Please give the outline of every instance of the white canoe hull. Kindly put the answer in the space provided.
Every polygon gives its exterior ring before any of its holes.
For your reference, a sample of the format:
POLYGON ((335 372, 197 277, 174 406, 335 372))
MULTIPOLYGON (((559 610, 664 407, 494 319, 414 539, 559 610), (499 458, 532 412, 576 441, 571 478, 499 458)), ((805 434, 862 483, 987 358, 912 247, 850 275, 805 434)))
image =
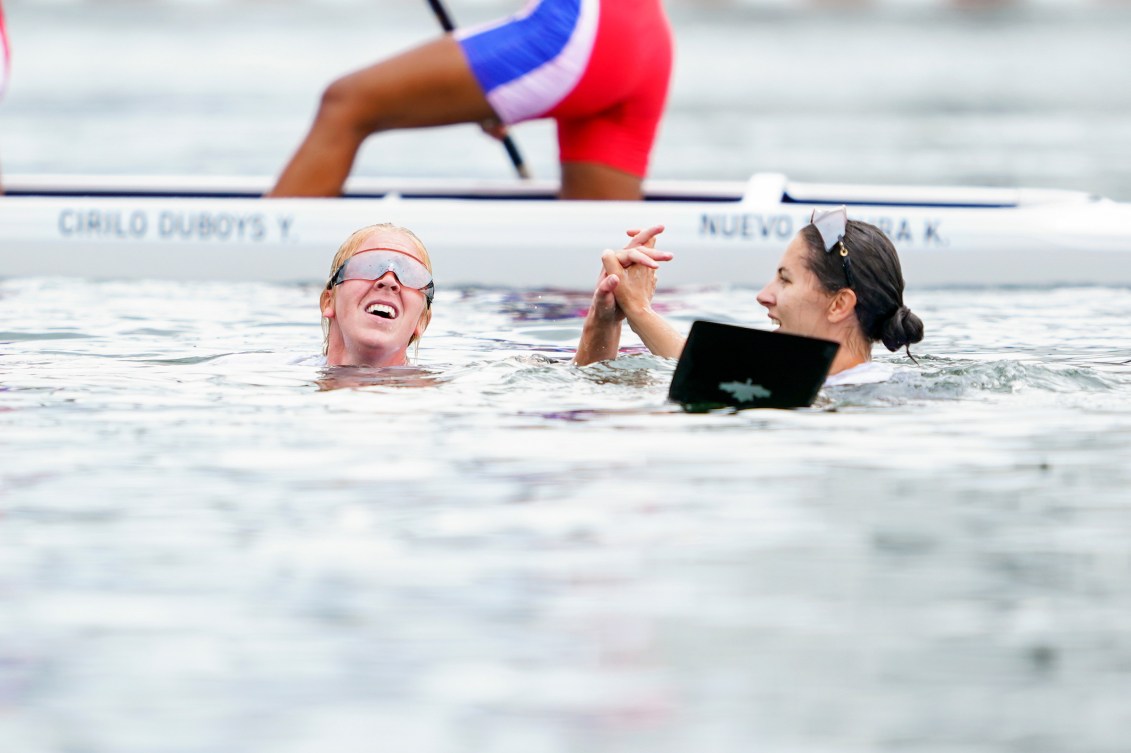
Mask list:
POLYGON ((370 198, 264 200, 256 197, 263 184, 252 181, 165 179, 8 178, 9 195, 0 199, 0 277, 65 275, 94 279, 155 279, 314 282, 325 279, 333 252, 347 235, 362 225, 388 221, 414 229, 431 249, 439 286, 478 285, 536 288, 588 289, 596 277, 600 250, 622 245, 626 228, 665 224, 661 245, 678 256, 661 271, 661 285, 718 284, 761 285, 772 273, 784 247, 817 206, 848 203, 850 217, 875 223, 890 234, 900 253, 909 288, 929 286, 1098 284, 1131 285, 1131 206, 1070 191, 949 188, 822 186, 793 184, 768 173, 745 183, 649 183, 649 202, 563 202, 552 199, 552 187, 544 184, 476 183, 433 185, 406 182, 375 184, 354 190, 370 198))

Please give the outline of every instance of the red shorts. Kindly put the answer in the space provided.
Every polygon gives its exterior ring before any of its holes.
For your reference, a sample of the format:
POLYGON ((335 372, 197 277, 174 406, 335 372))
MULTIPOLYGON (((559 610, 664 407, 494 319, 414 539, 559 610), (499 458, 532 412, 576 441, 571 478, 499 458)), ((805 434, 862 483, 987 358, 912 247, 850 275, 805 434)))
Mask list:
POLYGON ((457 35, 472 70, 500 119, 507 124, 547 116, 557 120, 561 162, 595 162, 644 177, 666 100, 673 59, 672 33, 660 0, 535 0, 510 19, 462 31, 457 35))

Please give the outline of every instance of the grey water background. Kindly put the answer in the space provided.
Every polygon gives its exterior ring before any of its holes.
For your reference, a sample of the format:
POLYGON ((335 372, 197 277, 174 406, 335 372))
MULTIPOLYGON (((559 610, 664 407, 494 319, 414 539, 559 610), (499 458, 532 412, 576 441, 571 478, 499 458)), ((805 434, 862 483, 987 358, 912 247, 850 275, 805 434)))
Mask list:
MULTIPOLYGON (((899 369, 891 384, 828 391, 813 410, 686 415, 663 400, 672 363, 640 354, 581 370, 567 364, 588 298, 584 292, 441 288, 416 368, 388 373, 319 370, 307 360, 320 348, 315 285, 88 281, 0 278, 0 750, 24 753, 410 751, 844 751, 1123 753, 1131 726, 1131 385, 1127 288, 915 289, 907 297, 929 328, 916 358, 877 352, 899 369)), ((966 183, 1077 188, 1128 200, 1130 11, 1118 3, 1022 2, 971 8, 931 2, 838 5, 782 2, 671 3, 680 45, 679 68, 653 171, 657 177, 741 179, 762 168, 816 181, 966 183)), ((0 114, 0 160, 7 172, 273 174, 303 132, 321 86, 335 74, 433 34, 432 18, 414 2, 6 2, 16 69, 0 114)), ((358 164, 361 173, 505 177, 507 162, 473 127, 374 139, 358 164)), ((765 326, 753 289, 719 286, 662 292, 658 302, 680 328, 700 317, 765 326)), ((533 123, 516 133, 539 174, 553 175, 553 132, 533 123)), ((507 3, 453 5, 460 21, 492 17, 507 3)))
MULTIPOLYGON (((669 1, 678 47, 670 105, 654 155, 652 175, 665 178, 744 179, 757 170, 781 171, 796 179, 822 182, 1011 185, 1075 188, 1122 199, 1131 198, 1131 44, 1131 4, 1117 0, 1029 0, 951 3, 940 0, 878 0, 840 3, 799 0, 669 1)), ((0 110, 0 162, 8 172, 157 173, 275 175, 305 131, 323 86, 335 77, 436 35, 436 23, 423 0, 300 0, 285 3, 227 0, 136 2, 121 0, 7 0, 14 67, 11 88, 0 110)), ((391 134, 369 141, 358 164, 358 174, 507 177, 511 169, 503 153, 472 125, 442 131, 391 134)), ((531 122, 514 130, 537 176, 556 176, 556 147, 551 125, 531 122)), ((518 3, 475 0, 451 4, 457 22, 468 24, 496 17, 518 3)))

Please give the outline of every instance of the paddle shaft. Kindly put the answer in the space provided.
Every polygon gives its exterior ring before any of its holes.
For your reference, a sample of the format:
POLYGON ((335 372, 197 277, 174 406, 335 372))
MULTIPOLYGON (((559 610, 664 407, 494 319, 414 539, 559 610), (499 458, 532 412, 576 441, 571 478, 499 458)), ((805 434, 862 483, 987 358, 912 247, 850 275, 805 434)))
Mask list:
MULTIPOLYGON (((524 179, 529 179, 530 175, 520 151, 511 136, 507 134, 502 138, 502 142, 513 165, 519 176, 524 179)), ((450 33, 455 30, 455 25, 442 0, 428 0, 429 5, 444 31, 450 33)))

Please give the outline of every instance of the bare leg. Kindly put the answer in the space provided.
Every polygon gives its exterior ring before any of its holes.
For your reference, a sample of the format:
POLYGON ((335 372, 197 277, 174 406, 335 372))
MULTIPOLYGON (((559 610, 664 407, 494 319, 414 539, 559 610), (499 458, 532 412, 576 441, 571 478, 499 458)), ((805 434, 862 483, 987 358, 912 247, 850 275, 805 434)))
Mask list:
POLYGON ((636 201, 642 199, 642 179, 634 175, 598 163, 580 162, 566 162, 561 165, 561 184, 560 199, 616 200, 636 201))
POLYGON ((313 125, 268 196, 335 196, 340 195, 362 142, 371 134, 388 130, 484 121, 496 117, 472 73, 457 42, 451 36, 445 36, 421 46, 338 79, 325 90, 313 125))
MULTIPOLYGON (((313 125, 267 196, 339 196, 363 141, 370 135, 386 130, 435 126, 498 119, 472 73, 457 42, 448 35, 338 79, 325 90, 313 125)), ((561 199, 640 200, 642 180, 638 177, 598 163, 574 162, 562 164, 561 199)))

